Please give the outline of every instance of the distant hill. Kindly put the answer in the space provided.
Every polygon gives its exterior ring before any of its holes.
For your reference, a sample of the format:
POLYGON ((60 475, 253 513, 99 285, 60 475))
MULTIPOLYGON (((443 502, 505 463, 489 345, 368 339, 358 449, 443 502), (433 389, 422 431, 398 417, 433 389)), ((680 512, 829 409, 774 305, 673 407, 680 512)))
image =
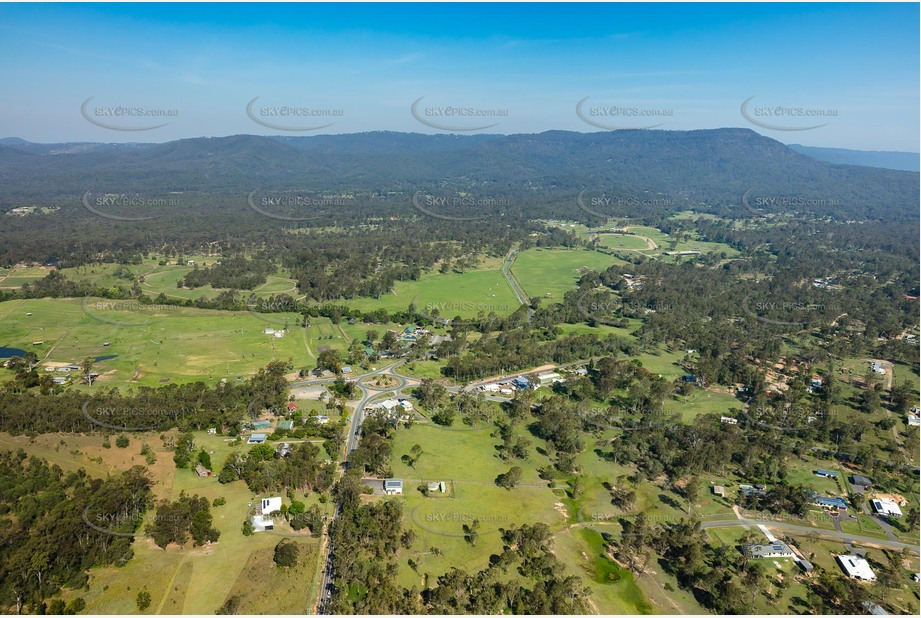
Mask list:
MULTIPOLYGON (((186 139, 158 144, 100 144, 82 143, 39 145, 8 138, 0 148, 0 207, 45 202, 90 216, 77 199, 88 189, 155 194, 170 192, 228 197, 236 202, 252 190, 333 192, 366 195, 372 192, 392 196, 388 204, 365 205, 364 212, 378 216, 413 212, 409 199, 414 192, 439 190, 507 198, 511 210, 529 217, 585 217, 574 199, 583 189, 592 194, 634 199, 655 196, 667 200, 667 206, 624 208, 621 216, 644 216, 691 208, 719 213, 738 213, 742 194, 751 191, 751 198, 795 197, 806 201, 800 209, 845 220, 870 218, 895 220, 917 218, 918 174, 904 171, 834 164, 811 157, 746 128, 686 131, 630 130, 590 133, 552 131, 536 134, 459 136, 388 132, 300 137, 236 136, 186 139)), ((195 208, 202 214, 219 207, 208 199, 195 208)))
POLYGON ((812 147, 789 143, 788 147, 795 151, 819 160, 837 164, 855 165, 916 172, 921 171, 921 157, 920 153, 892 151, 868 151, 834 148, 812 147))

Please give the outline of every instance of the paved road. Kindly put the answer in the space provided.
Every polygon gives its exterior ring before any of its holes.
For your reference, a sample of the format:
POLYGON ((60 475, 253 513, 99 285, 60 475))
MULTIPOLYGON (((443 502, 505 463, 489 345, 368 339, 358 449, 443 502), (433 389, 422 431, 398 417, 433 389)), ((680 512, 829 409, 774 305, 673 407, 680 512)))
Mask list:
MULTIPOLYGON (((348 458, 358 445, 360 436, 360 429, 365 417, 364 411, 371 399, 387 394, 402 395, 404 389, 411 385, 410 380, 403 376, 395 373, 394 369, 404 364, 407 360, 403 359, 368 373, 355 376, 354 380, 362 395, 351 416, 346 443, 346 454, 342 469, 348 465, 348 458), (376 376, 386 376, 396 381, 394 386, 377 388, 366 384, 366 380, 376 376)), ((318 597, 317 613, 327 613, 328 609, 327 605, 330 601, 335 579, 335 575, 332 560, 335 550, 331 542, 327 542, 323 560, 324 565, 320 585, 320 593, 318 597)), ((337 378, 319 378, 295 383, 294 385, 306 386, 332 382, 337 378)), ((341 505, 337 504, 333 517, 329 524, 340 514, 341 505)))
POLYGON ((782 522, 766 520, 752 520, 744 519, 721 520, 702 522, 701 529, 740 526, 757 526, 762 525, 772 528, 784 530, 801 534, 815 534, 819 536, 831 537, 846 542, 854 542, 898 549, 906 549, 920 555, 919 546, 900 542, 856 535, 835 531, 815 528, 782 522))
POLYGON ((513 249, 507 255, 502 266, 501 271, 509 286, 515 294, 519 302, 523 305, 528 306, 528 321, 533 320, 534 310, 530 308, 527 296, 517 279, 511 271, 511 267, 517 254, 517 250, 513 249))

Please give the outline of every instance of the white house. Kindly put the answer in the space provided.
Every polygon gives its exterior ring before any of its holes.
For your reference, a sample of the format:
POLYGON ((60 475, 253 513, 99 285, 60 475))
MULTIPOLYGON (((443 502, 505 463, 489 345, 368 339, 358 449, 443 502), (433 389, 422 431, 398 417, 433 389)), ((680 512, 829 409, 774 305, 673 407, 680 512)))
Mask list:
POLYGON ((259 532, 274 529, 274 522, 272 518, 261 515, 254 515, 251 519, 254 531, 259 532))
POLYGON ((481 387, 481 390, 487 392, 499 392, 500 388, 498 384, 492 383, 490 384, 486 384, 481 387))
POLYGON ((264 334, 270 335, 274 335, 275 334, 275 330, 273 328, 267 327, 265 328, 264 329, 264 334))
POLYGON ((384 479, 383 486, 384 493, 388 495, 402 495, 403 491, 403 479, 395 478, 384 479))
POLYGON ((897 503, 890 499, 872 499, 871 504, 875 512, 880 515, 890 518, 898 518, 902 517, 902 512, 897 503))
POLYGON ((840 555, 835 558, 849 577, 866 581, 875 581, 876 577, 866 560, 857 556, 849 555, 840 555))
POLYGON ((282 506, 282 497, 270 497, 261 499, 261 511, 263 515, 268 515, 280 511, 282 506))
POLYGON ((322 424, 327 424, 329 421, 329 417, 327 416, 318 415, 313 417, 316 421, 319 424, 324 425, 322 424))
POLYGON ((787 544, 779 541, 768 544, 760 544, 750 545, 745 548, 751 558, 791 558, 795 556, 794 552, 787 544))
POLYGON ((738 420, 735 418, 731 417, 721 416, 720 421, 721 419, 721 423, 726 424, 738 425, 738 420))

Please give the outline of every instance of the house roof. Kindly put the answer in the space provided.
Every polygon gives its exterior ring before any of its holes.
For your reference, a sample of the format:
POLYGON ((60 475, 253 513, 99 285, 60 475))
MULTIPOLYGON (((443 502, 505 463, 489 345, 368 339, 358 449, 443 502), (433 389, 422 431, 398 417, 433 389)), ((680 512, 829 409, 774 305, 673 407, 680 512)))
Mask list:
POLYGON ((839 476, 837 472, 830 471, 821 469, 818 469, 813 472, 818 475, 837 477, 838 476, 839 476))
POLYGON ((754 558, 777 557, 789 556, 791 557, 795 554, 786 543, 779 541, 768 544, 760 544, 747 546, 748 553, 754 558))
POLYGON ((835 557, 848 576, 866 580, 875 580, 876 577, 866 560, 857 556, 847 555, 840 555, 835 557))
POLYGON ((851 480, 853 484, 863 486, 872 486, 872 481, 868 478, 864 476, 854 474, 856 475, 851 475, 851 480))
POLYGON ((897 503, 889 499, 874 499, 870 501, 877 513, 888 516, 900 517, 902 516, 902 512, 897 503))
POLYGON ((394 488, 394 489, 403 487, 403 480, 400 478, 390 478, 384 480, 384 488, 387 489, 394 488))

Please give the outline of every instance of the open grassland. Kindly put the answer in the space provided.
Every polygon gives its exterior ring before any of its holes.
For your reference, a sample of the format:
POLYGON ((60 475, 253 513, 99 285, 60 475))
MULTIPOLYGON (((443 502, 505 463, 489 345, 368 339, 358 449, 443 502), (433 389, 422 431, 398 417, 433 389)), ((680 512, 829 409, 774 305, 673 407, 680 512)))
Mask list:
POLYGON ((493 428, 469 429, 460 425, 454 428, 441 428, 430 425, 415 424, 411 429, 399 429, 395 435, 392 466, 394 475, 404 479, 404 527, 415 531, 416 539, 410 550, 401 550, 399 580, 404 586, 420 585, 424 576, 436 577, 459 565, 472 572, 486 567, 490 554, 501 551, 502 544, 499 529, 521 524, 543 522, 557 529, 566 523, 567 515, 546 483, 538 478, 537 469, 548 462, 532 445, 527 461, 502 462, 495 455, 499 440, 491 435, 493 428), (495 485, 495 476, 507 471, 514 464, 523 469, 522 484, 511 491, 495 485), (444 494, 436 492, 425 498, 416 487, 423 481, 446 481, 449 491, 444 494), (423 453, 412 469, 399 459, 416 444, 423 446, 423 453), (475 545, 464 539, 463 524, 472 524, 473 518, 481 521, 475 545), (414 571, 407 563, 410 559, 418 565, 414 571), (438 548, 438 554, 431 552, 432 546, 438 548))
MULTIPOLYGON (((350 342, 327 318, 315 318, 307 330, 299 327, 298 315, 270 314, 261 316, 248 312, 226 312, 166 306, 143 307, 98 299, 38 299, 0 303, 0 345, 35 352, 44 364, 79 364, 86 357, 115 356, 95 363, 94 370, 100 374, 98 385, 125 387, 202 380, 211 384, 223 378, 230 380, 251 375, 272 360, 291 360, 296 368, 313 367, 319 346, 325 345, 344 350, 350 342), (281 339, 265 333, 264 328, 282 329, 287 320, 290 329, 281 339)), ((84 384, 70 387, 88 389, 84 384)))
POLYGON ((404 311, 414 303, 418 312, 432 317, 436 308, 440 317, 451 318, 458 316, 471 319, 481 313, 486 316, 491 312, 500 315, 509 315, 520 305, 499 269, 493 270, 469 270, 464 273, 452 272, 444 274, 427 274, 416 281, 400 281, 395 283, 393 291, 377 299, 355 299, 346 302, 350 307, 369 312, 382 308, 390 312, 404 311))
POLYGON ((595 251, 583 249, 548 249, 534 248, 522 252, 516 255, 512 271, 529 297, 536 297, 550 299, 543 302, 560 302, 566 291, 576 288, 578 280, 587 270, 603 271, 613 265, 626 263, 618 258, 595 251))

